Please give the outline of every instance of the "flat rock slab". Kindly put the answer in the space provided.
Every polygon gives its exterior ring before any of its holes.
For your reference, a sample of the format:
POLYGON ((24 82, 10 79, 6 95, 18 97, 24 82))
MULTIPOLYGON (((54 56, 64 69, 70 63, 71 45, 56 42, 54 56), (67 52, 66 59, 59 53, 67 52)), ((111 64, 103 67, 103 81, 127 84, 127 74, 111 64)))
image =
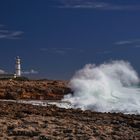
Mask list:
POLYGON ((121 113, 102 113, 87 111, 82 111, 79 109, 73 110, 75 109, 67 109, 59 108, 53 105, 44 107, 39 106, 35 106, 28 104, 20 104, 0 101, 0 139, 7 140, 26 140, 24 139, 33 140, 89 140, 140 140, 140 115, 125 115, 121 113))

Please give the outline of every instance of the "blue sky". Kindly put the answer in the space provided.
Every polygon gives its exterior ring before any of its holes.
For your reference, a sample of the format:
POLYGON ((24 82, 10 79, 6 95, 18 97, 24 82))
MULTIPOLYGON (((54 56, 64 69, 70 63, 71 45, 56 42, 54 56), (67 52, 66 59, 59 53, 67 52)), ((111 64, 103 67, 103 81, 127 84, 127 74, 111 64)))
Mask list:
POLYGON ((124 60, 129 61, 139 74, 140 72, 140 67, 139 63, 140 57, 140 0, 65 0, 26 0, 1 0, 0 5, 0 69, 9 72, 14 72, 14 59, 17 55, 21 57, 22 61, 22 68, 25 73, 34 75, 34 77, 42 77, 52 79, 69 79, 78 69, 82 68, 85 64, 90 63, 100 64, 107 61, 114 60, 124 60))

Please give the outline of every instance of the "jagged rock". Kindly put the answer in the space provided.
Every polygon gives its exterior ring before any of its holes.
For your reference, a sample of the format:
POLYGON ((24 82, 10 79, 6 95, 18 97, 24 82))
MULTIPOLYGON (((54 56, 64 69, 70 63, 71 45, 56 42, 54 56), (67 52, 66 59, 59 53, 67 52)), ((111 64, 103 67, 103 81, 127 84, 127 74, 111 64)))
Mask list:
POLYGON ((66 140, 70 139, 75 140, 79 139, 84 140, 116 140, 120 139, 125 140, 130 139, 134 140, 138 140, 140 137, 140 115, 129 115, 118 113, 103 113, 87 111, 82 111, 78 109, 74 110, 74 109, 61 109, 55 106, 48 106, 44 107, 38 106, 33 106, 29 104, 22 104, 3 102, 1 100, 0 105, 0 139, 21 140, 27 139, 30 140, 53 140, 57 139, 62 140, 62 139, 66 140))
POLYGON ((70 88, 68 86, 68 82, 64 81, 46 81, 48 80, 42 81, 24 81, 6 80, 1 80, 0 83, 0 99, 14 99, 12 100, 21 99, 28 99, 41 100, 39 99, 46 100, 58 100, 62 99, 64 95, 72 92, 70 88))

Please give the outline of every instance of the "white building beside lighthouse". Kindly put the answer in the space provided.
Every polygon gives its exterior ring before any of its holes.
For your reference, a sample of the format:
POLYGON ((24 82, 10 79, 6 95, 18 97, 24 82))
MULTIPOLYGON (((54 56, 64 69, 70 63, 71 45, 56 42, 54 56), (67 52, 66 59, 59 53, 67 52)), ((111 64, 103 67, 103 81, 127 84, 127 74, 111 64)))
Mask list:
POLYGON ((19 56, 16 57, 15 70, 15 77, 21 77, 21 61, 19 57, 19 56))

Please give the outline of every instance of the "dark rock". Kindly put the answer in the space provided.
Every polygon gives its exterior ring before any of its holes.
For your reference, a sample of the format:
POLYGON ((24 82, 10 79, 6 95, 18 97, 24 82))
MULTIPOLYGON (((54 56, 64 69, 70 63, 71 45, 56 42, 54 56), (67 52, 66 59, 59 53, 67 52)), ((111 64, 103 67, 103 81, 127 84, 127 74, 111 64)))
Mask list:
POLYGON ((67 129, 63 130, 63 133, 72 133, 72 130, 70 129, 67 129))
POLYGON ((39 135, 39 140, 50 140, 52 139, 46 136, 42 135, 40 137, 39 135))

